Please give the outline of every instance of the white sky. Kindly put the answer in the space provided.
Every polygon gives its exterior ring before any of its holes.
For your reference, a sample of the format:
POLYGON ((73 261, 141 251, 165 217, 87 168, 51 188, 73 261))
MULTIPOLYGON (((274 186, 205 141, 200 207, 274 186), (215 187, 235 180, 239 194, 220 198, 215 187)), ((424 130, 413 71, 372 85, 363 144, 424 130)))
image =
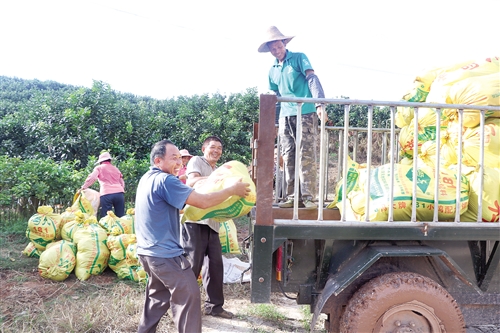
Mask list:
POLYGON ((257 87, 260 94, 267 92, 267 73, 274 60, 270 53, 258 53, 257 48, 262 43, 268 26, 275 24, 283 34, 296 36, 287 46, 290 51, 303 52, 308 56, 329 98, 344 96, 357 99, 398 100, 411 88, 415 76, 428 68, 449 65, 466 60, 500 55, 500 0, 452 1, 441 0, 399 1, 311 0, 307 1, 285 0, 281 1, 267 0, 134 0, 0 0, 0 75, 28 79, 50 80, 90 88, 93 79, 109 83, 114 90, 160 99, 218 92, 225 94, 244 92, 246 88, 257 87))

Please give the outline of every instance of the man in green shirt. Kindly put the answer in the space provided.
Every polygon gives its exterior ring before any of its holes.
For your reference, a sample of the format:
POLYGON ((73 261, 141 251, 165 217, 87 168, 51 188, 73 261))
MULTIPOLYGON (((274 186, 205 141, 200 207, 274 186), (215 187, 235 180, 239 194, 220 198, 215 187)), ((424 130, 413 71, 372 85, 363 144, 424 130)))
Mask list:
MULTIPOLYGON (((269 72, 269 88, 279 96, 301 98, 324 98, 324 93, 321 84, 305 54, 292 52, 286 49, 286 45, 294 36, 284 36, 276 27, 272 26, 267 31, 266 41, 259 46, 258 52, 269 52, 274 56, 275 60, 269 72)), ((317 209, 317 204, 313 202, 317 189, 317 163, 318 117, 324 121, 328 120, 322 104, 303 103, 301 112, 302 128, 302 136, 301 145, 297 148, 301 157, 299 166, 300 190, 301 196, 300 201, 306 209, 317 209)), ((279 127, 278 132, 280 137, 281 151, 284 160, 286 184, 286 201, 279 204, 280 208, 291 208, 294 204, 295 162, 296 145, 297 103, 289 102, 282 102, 279 118, 279 127)))

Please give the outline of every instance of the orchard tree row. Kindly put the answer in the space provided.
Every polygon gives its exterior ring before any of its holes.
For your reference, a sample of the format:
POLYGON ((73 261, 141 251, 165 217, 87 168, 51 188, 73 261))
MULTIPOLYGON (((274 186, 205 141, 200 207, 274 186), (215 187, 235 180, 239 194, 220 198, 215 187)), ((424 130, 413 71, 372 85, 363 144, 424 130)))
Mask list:
MULTIPOLYGON (((181 149, 187 149, 194 155, 201 155, 201 144, 207 136, 216 135, 224 141, 224 151, 220 163, 235 160, 248 164, 251 158, 250 143, 254 123, 258 121, 259 99, 256 88, 249 88, 245 92, 225 96, 218 93, 180 97, 162 100, 114 91, 108 84, 95 80, 91 88, 77 87, 50 81, 28 80, 0 76, 0 206, 18 211, 31 213, 41 204, 67 204, 93 168, 98 155, 105 150, 110 152, 124 176, 127 188, 126 199, 128 203, 133 204, 137 182, 149 166, 149 155, 152 144, 162 139, 170 139, 181 149)), ((367 116, 366 107, 353 107, 350 123, 353 128, 366 126, 367 116)), ((331 126, 342 126, 344 113, 342 106, 328 105, 331 126)), ((375 127, 383 126, 388 118, 388 111, 376 109, 375 127)))

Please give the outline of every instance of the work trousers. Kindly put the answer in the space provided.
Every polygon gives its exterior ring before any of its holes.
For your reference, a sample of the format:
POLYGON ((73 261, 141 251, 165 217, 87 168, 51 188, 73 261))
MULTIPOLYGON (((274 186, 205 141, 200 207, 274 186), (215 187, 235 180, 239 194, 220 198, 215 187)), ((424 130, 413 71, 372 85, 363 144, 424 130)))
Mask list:
POLYGON ((125 206, 124 193, 122 192, 120 193, 116 193, 104 195, 100 196, 100 203, 101 209, 100 214, 100 218, 106 217, 109 210, 113 210, 114 206, 114 212, 117 217, 123 217, 125 214, 124 210, 125 206))
POLYGON ((146 288, 146 297, 142 316, 139 324, 138 333, 155 333, 160 320, 166 313, 170 307, 172 310, 173 320, 179 333, 196 333, 201 332, 201 299, 199 287, 197 283, 197 279, 193 276, 190 263, 184 255, 172 258, 161 258, 139 255, 139 259, 141 264, 148 275, 148 282, 146 288))
POLYGON ((296 149, 298 149, 299 159, 299 178, 300 183, 299 192, 302 196, 301 200, 313 200, 317 192, 317 186, 318 132, 318 115, 314 112, 308 114, 302 115, 302 137, 300 147, 296 148, 297 132, 296 134, 297 116, 291 116, 283 117, 279 119, 279 131, 282 155, 284 162, 284 170, 286 182, 286 196, 290 199, 294 197, 295 175, 295 159, 296 149))
POLYGON ((197 278, 201 272, 203 284, 207 297, 204 306, 204 310, 206 314, 215 313, 221 313, 223 310, 224 299, 223 290, 223 277, 224 271, 222 257, 222 251, 220 241, 219 234, 207 225, 195 223, 184 223, 182 230, 183 247, 192 266, 194 274, 197 278))

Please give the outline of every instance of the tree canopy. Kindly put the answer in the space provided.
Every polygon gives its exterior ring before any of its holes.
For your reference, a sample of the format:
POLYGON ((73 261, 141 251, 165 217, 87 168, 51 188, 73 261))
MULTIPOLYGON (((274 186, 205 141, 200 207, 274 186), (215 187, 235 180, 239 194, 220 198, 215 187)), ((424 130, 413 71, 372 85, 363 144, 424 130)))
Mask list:
MULTIPOLYGON (((95 80, 91 88, 71 86, 51 81, 27 80, 0 76, 0 206, 31 213, 41 204, 68 204, 71 200, 75 190, 79 188, 93 168, 99 154, 103 151, 109 151, 124 176, 126 187, 125 200, 133 206, 137 183, 149 166, 149 156, 152 145, 163 139, 169 139, 181 149, 187 149, 194 155, 201 155, 201 146, 206 136, 217 135, 223 140, 224 148, 220 163, 237 160, 249 165, 251 157, 250 141, 254 123, 258 122, 259 112, 259 99, 256 88, 250 88, 243 92, 226 96, 219 93, 190 96, 183 96, 162 100, 114 91, 109 84, 95 80)), ((350 127, 367 127, 367 107, 352 106, 350 116, 350 127)), ((328 105, 329 126, 344 126, 343 105, 328 105)), ((374 127, 387 127, 388 110, 376 108, 374 112, 374 127)))
POLYGON ((4 77, 0 77, 0 155, 24 158, 50 158, 55 161, 78 162, 81 168, 86 167, 90 156, 96 156, 105 149, 118 159, 124 160, 131 154, 140 159, 148 157, 152 144, 167 137, 181 149, 185 148, 196 153, 200 151, 201 144, 207 136, 214 135, 220 136, 224 143, 223 161, 237 159, 248 164, 251 154, 249 147, 252 125, 258 118, 258 99, 255 87, 244 92, 227 96, 217 93, 210 95, 181 96, 174 99, 161 100, 116 92, 106 83, 94 80, 92 88, 87 88, 64 85, 50 81, 26 80, 4 77))

